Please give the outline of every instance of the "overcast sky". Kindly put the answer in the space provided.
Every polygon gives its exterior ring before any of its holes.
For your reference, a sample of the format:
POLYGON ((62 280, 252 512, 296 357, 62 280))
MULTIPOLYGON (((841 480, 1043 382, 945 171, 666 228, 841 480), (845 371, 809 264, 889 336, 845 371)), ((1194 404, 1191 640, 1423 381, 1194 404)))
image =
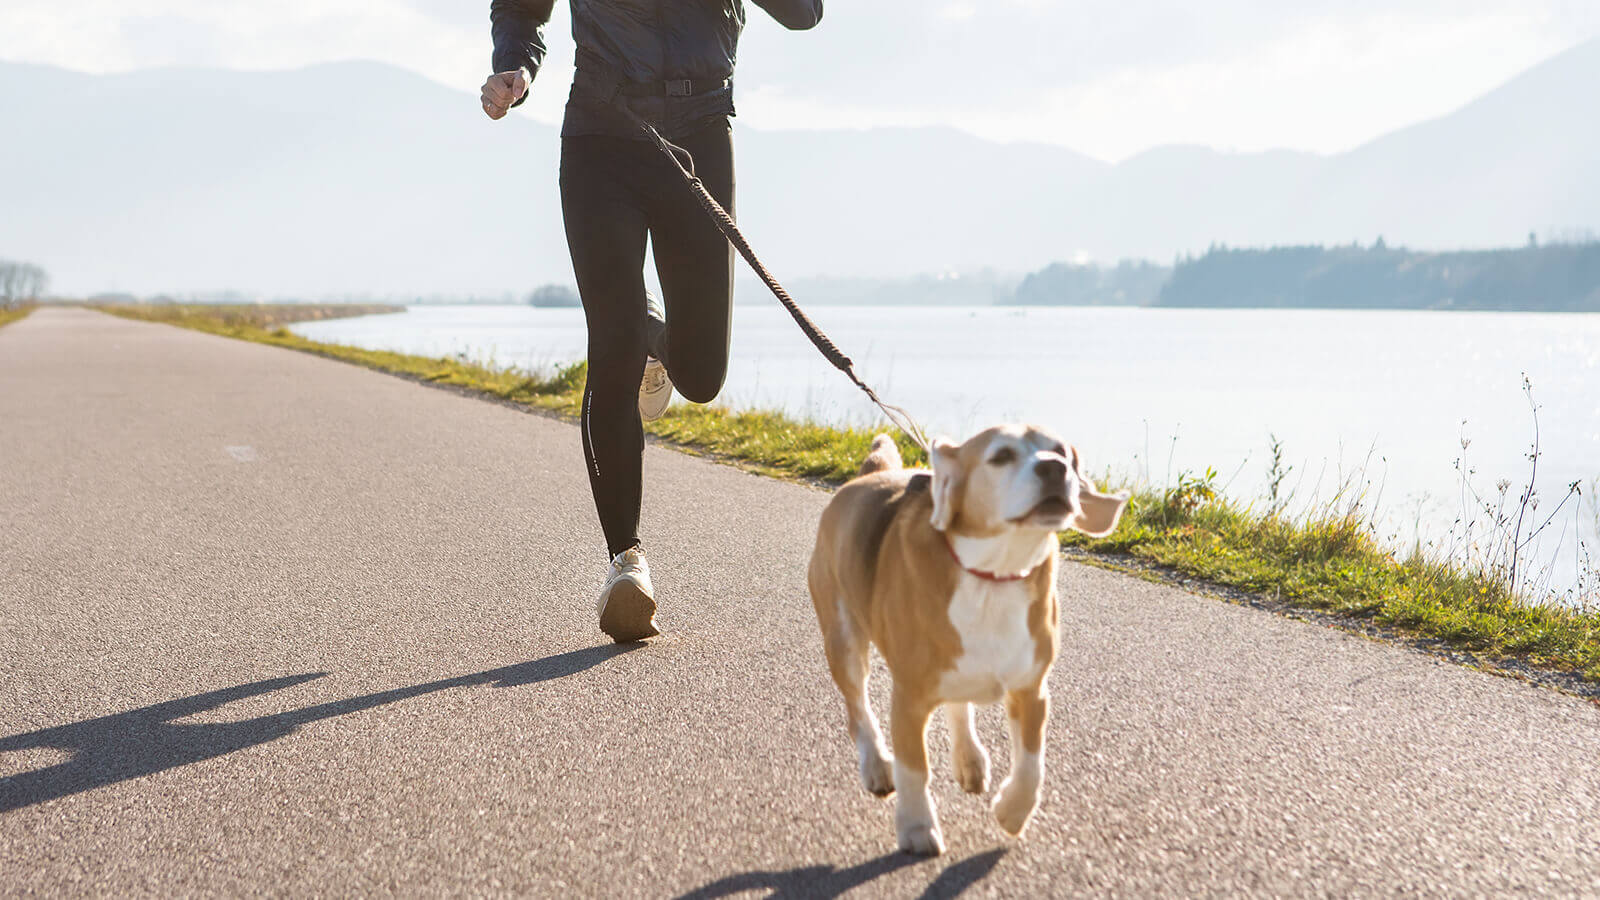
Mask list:
MULTIPOLYGON (((1193 143, 1238 150, 1284 148, 1337 153, 1402 125, 1444 114, 1553 54, 1600 34, 1600 1, 1582 0, 1217 0, 1199 5, 1188 0, 828 0, 825 20, 814 33, 784 33, 752 5, 741 51, 738 100, 743 121, 766 129, 940 123, 1003 140, 1033 140, 1060 144, 1112 162, 1159 144, 1193 143)), ((71 0, 6 0, 0 10, 0 58, 102 73, 177 64, 266 70, 354 58, 382 60, 474 93, 488 67, 487 0, 71 0)), ((526 114, 556 122, 566 93, 572 47, 565 4, 560 2, 548 33, 553 65, 541 76, 526 114)))

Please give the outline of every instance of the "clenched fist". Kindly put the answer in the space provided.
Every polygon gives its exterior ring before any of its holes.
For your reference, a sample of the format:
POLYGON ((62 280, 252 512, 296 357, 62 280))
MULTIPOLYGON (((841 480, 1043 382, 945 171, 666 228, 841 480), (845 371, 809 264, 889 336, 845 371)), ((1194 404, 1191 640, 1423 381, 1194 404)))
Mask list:
POLYGON ((518 70, 493 74, 484 84, 482 90, 482 106, 485 112, 491 119, 496 120, 503 118, 511 106, 527 92, 530 79, 527 69, 518 70))

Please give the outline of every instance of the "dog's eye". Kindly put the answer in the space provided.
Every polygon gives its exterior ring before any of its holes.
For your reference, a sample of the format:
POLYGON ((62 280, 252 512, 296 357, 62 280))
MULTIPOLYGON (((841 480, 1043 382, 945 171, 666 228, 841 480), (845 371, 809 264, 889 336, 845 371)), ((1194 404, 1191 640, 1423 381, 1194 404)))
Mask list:
POLYGON ((1001 448, 990 457, 988 461, 991 465, 1000 466, 1007 465, 1015 461, 1016 457, 1015 451, 1010 448, 1001 448))
POLYGON ((1052 452, 1058 455, 1065 457, 1069 454, 1064 444, 1057 444, 1052 448, 1052 452))

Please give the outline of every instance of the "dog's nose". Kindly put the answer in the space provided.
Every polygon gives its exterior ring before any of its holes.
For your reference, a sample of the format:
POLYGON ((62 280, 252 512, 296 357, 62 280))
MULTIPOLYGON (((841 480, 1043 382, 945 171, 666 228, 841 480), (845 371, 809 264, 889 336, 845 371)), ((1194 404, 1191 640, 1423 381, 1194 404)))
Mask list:
POLYGON ((1047 484, 1057 484, 1064 480, 1067 472, 1067 462, 1059 458, 1046 458, 1038 461, 1035 465, 1035 470, 1038 477, 1047 484))

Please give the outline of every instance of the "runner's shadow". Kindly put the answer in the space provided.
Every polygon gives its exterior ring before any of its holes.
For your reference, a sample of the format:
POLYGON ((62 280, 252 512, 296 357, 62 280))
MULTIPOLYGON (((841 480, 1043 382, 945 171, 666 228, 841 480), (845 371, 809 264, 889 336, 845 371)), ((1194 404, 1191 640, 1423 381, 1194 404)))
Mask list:
MULTIPOLYGON (((757 890, 770 890, 766 900, 791 900, 795 898, 836 898, 879 877, 906 867, 928 862, 926 858, 895 851, 845 869, 837 869, 828 865, 807 866, 783 871, 756 871, 729 876, 680 896, 677 900, 709 900, 757 890)), ((944 869, 919 896, 925 900, 956 897, 987 876, 1008 851, 1003 847, 970 857, 944 869)))
POLYGON ((329 673, 308 673, 254 682, 173 700, 138 709, 0 739, 0 754, 47 748, 70 753, 70 758, 60 763, 0 779, 0 814, 5 812, 224 755, 278 739, 309 723, 366 710, 398 701, 453 688, 491 684, 497 687, 518 687, 561 678, 592 668, 643 644, 605 644, 486 671, 314 705, 300 709, 238 721, 218 723, 183 723, 176 720, 217 709, 233 702, 288 688, 322 677, 329 673))

